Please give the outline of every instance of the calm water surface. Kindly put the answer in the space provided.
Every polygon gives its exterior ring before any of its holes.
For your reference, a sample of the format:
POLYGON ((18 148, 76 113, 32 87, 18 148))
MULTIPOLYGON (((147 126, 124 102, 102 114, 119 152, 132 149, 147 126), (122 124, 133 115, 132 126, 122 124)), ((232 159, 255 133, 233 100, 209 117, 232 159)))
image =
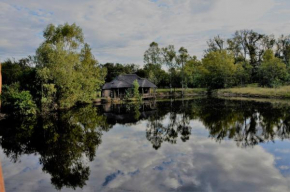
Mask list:
POLYGON ((37 191, 46 192, 59 190, 64 191, 264 191, 290 191, 290 105, 283 103, 257 102, 251 101, 198 98, 184 101, 174 101, 150 102, 141 104, 90 106, 86 106, 45 116, 41 118, 31 117, 23 119, 13 119, 13 117, 0 121, 0 154, 7 192, 20 192, 37 191))

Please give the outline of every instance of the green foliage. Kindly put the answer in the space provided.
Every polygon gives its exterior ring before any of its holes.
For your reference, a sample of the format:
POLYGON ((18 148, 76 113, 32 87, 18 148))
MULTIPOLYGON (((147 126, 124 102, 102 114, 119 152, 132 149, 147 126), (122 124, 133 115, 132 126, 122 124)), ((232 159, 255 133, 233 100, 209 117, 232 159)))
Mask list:
POLYGON ((205 53, 213 52, 218 51, 224 50, 224 47, 225 41, 226 40, 222 39, 219 35, 215 37, 214 38, 207 41, 208 48, 209 49, 205 50, 205 53))
POLYGON ((29 56, 29 57, 18 60, 19 61, 8 59, 1 64, 2 66, 2 81, 3 85, 8 85, 8 86, 15 83, 18 83, 20 87, 19 89, 22 90, 26 90, 30 92, 35 100, 36 100, 37 96, 37 89, 38 89, 36 81, 36 71, 34 67, 33 66, 33 57, 29 56))
POLYGON ((43 111, 45 111, 49 109, 52 110, 56 109, 55 106, 55 101, 56 103, 55 98, 56 98, 55 96, 57 89, 56 91, 55 84, 43 84, 42 87, 42 94, 43 94, 41 98, 42 108, 43 111))
POLYGON ((29 71, 34 70, 31 67, 31 58, 24 58, 17 61, 9 59, 8 59, 2 63, 2 71, 3 83, 4 85, 8 85, 25 80, 25 74, 31 72, 29 71))
POLYGON ((286 35, 288 36, 281 35, 278 39, 276 43, 277 48, 276 51, 275 55, 279 58, 283 60, 282 61, 289 67, 290 63, 290 35, 286 35))
MULTIPOLYGON (((102 68, 107 70, 106 76, 105 78, 106 82, 109 82, 116 78, 118 76, 124 74, 132 74, 137 73, 138 69, 138 66, 134 64, 125 64, 115 63, 117 64, 111 63, 107 63, 103 65, 102 64, 102 68)), ((138 76, 145 77, 144 74, 140 75, 138 76)))
POLYGON ((92 54, 89 45, 84 42, 82 31, 79 27, 74 24, 70 25, 66 23, 65 25, 60 25, 56 27, 53 25, 48 25, 44 32, 45 40, 37 50, 36 53, 37 71, 38 79, 43 89, 41 89, 41 99, 43 106, 47 106, 47 102, 55 101, 59 108, 67 108, 72 106, 77 102, 90 102, 96 95, 96 93, 104 82, 105 72, 106 70, 100 68, 97 61, 92 54))
POLYGON ((133 94, 134 98, 136 98, 140 100, 141 100, 141 97, 139 93, 139 84, 137 80, 134 80, 133 85, 133 94))
POLYGON ((159 47, 158 48, 158 43, 154 42, 152 42, 149 46, 149 48, 145 51, 144 56, 144 63, 149 64, 157 65, 161 65, 162 61, 161 56, 161 51, 159 47))
POLYGON ((29 91, 19 91, 19 84, 12 84, 9 86, 5 85, 4 87, 3 85, 3 91, 1 96, 1 100, 3 103, 3 108, 4 112, 10 112, 17 116, 28 115, 35 115, 37 111, 36 105, 34 101, 33 100, 32 96, 29 91))
POLYGON ((207 88, 211 90, 211 89, 215 89, 229 87, 234 84, 234 75, 236 70, 236 66, 234 64, 234 60, 233 56, 225 51, 219 51, 215 52, 211 52, 205 55, 205 56, 202 61, 202 68, 200 69, 207 88))
POLYGON ((260 67, 258 73, 259 71, 260 85, 263 86, 272 87, 276 87, 282 84, 283 80, 284 82, 287 77, 287 73, 286 66, 279 58, 274 57, 273 51, 271 50, 267 50, 263 56, 263 61, 260 67))
POLYGON ((198 60, 197 57, 193 56, 192 59, 187 62, 186 63, 184 67, 185 75, 187 78, 189 82, 192 87, 199 87, 203 85, 204 84, 203 79, 203 77, 201 73, 202 68, 202 64, 201 61, 198 60))
POLYGON ((145 62, 144 70, 146 77, 147 78, 152 82, 157 85, 161 82, 162 78, 163 79, 161 74, 159 73, 163 71, 161 68, 162 60, 161 54, 161 50, 158 46, 158 43, 154 42, 152 42, 147 50, 145 51, 144 56, 144 64, 145 62))
POLYGON ((236 78, 236 83, 239 85, 244 85, 250 83, 251 78, 252 70, 253 67, 246 61, 242 62, 238 62, 236 65, 236 74, 235 72, 236 78))
POLYGON ((181 70, 181 74, 182 82, 181 81, 182 88, 186 87, 186 80, 184 78, 184 66, 186 62, 190 60, 191 57, 190 56, 188 53, 187 49, 183 47, 182 47, 178 50, 178 54, 175 59, 177 64, 178 64, 181 70))
POLYGON ((133 97, 132 90, 133 89, 127 89, 126 88, 125 93, 124 99, 127 100, 128 100, 133 97))
POLYGON ((145 77, 146 78, 148 78, 151 82, 155 84, 159 87, 167 86, 169 85, 169 81, 168 75, 161 67, 161 65, 146 64, 144 67, 145 77))
MULTIPOLYGON (((170 82, 170 86, 168 87, 172 88, 172 70, 176 67, 176 63, 174 61, 176 57, 176 52, 174 46, 175 45, 170 45, 167 47, 165 47, 161 49, 162 59, 163 63, 168 67, 170 76, 169 81, 170 82)), ((172 90, 171 91, 172 93, 172 90)))

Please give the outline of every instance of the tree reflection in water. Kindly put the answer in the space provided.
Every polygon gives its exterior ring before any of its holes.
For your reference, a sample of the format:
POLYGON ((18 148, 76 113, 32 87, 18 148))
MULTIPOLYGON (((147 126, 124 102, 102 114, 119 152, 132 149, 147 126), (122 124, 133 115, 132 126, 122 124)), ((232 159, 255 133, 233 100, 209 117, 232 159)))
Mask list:
POLYGON ((154 149, 158 150, 163 142, 176 144, 179 138, 184 142, 190 139, 191 132, 195 128, 190 126, 190 121, 195 120, 200 121, 209 132, 209 136, 218 142, 227 139, 234 140, 238 146, 244 147, 253 146, 263 142, 268 142, 273 141, 277 138, 282 139, 290 139, 290 105, 286 104, 278 104, 267 102, 259 102, 240 100, 229 100, 213 98, 198 99, 178 101, 155 102, 117 105, 111 104, 107 104, 99 107, 87 106, 51 114, 40 118, 30 117, 15 120, 13 117, 0 121, 0 143, 5 154, 14 161, 18 161, 21 155, 26 154, 39 154, 43 171, 51 175, 51 182, 58 189, 65 187, 77 188, 85 185, 90 173, 88 162, 93 160, 96 154, 96 151, 101 142, 102 132, 108 131, 116 124, 123 124, 129 126, 144 120, 147 124, 146 129, 146 139, 151 142, 154 149))
POLYGON ((205 127, 209 130, 209 136, 219 142, 225 139, 231 139, 236 141, 237 145, 242 147, 253 146, 263 142, 274 141, 275 138, 284 139, 290 139, 290 105, 277 104, 268 102, 264 102, 229 100, 213 98, 210 99, 199 99, 191 100, 175 101, 170 104, 166 103, 158 103, 156 114, 148 118, 148 122, 146 136, 148 140, 152 143, 154 149, 158 149, 164 141, 175 144, 179 134, 181 140, 184 141, 188 140, 191 134, 190 120, 198 120, 202 122, 205 127), (169 117, 169 123, 165 127, 165 120, 167 114, 169 117))
POLYGON ((159 149, 163 141, 168 142, 175 145, 179 134, 181 135, 181 140, 184 141, 188 140, 191 133, 191 128, 189 125, 190 119, 188 113, 186 113, 187 107, 189 101, 175 102, 173 103, 171 100, 171 104, 165 103, 158 103, 157 111, 154 115, 148 118, 148 122, 147 126, 146 135, 147 139, 152 143, 154 149, 159 149), (169 121, 168 125, 164 126, 164 120, 166 115, 169 115, 169 121))
POLYGON ((262 142, 274 141, 275 138, 285 139, 289 139, 290 128, 289 125, 289 113, 290 108, 288 105, 278 104, 274 104, 266 102, 239 101, 216 99, 204 100, 203 105, 195 105, 195 110, 199 120, 202 122, 209 131, 210 136, 218 141, 220 141, 226 138, 232 139, 236 141, 238 146, 246 147, 249 146, 253 146, 262 142))
POLYGON ((104 116, 97 114, 97 109, 92 106, 87 106, 76 109, 56 113, 40 117, 41 118, 31 117, 25 118, 20 120, 16 120, 11 117, 0 122, 0 135, 2 136, 0 140, 4 153, 14 161, 18 161, 22 154, 40 154, 40 159, 39 160, 43 167, 43 171, 51 175, 51 182, 58 190, 65 186, 73 188, 79 187, 83 187, 88 179, 90 171, 87 162, 93 160, 95 156, 97 147, 101 142, 102 131, 107 131, 111 128, 106 122, 104 116))

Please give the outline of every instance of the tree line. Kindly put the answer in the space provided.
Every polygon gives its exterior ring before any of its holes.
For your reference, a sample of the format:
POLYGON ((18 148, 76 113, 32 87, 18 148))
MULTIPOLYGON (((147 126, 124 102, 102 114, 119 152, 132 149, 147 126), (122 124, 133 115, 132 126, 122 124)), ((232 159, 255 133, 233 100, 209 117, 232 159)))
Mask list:
POLYGON ((261 34, 252 30, 241 30, 235 32, 232 38, 224 39, 219 36, 217 36, 207 41, 207 47, 202 58, 200 60, 195 56, 189 54, 186 48, 182 47, 176 50, 173 44, 163 47, 159 47, 158 43, 152 42, 144 54, 144 67, 133 64, 119 64, 107 63, 101 66, 107 69, 106 81, 110 81, 120 74, 134 73, 142 77, 148 78, 160 88, 176 88, 199 87, 208 88, 208 90, 238 86, 244 86, 251 83, 257 83, 261 86, 266 87, 275 87, 289 83, 290 36, 281 35, 277 40, 273 35, 261 34))
POLYGON ((277 40, 273 35, 261 34, 252 30, 244 30, 236 31, 231 38, 225 39, 217 36, 207 41, 207 47, 201 59, 189 54, 187 49, 183 47, 176 49, 173 44, 160 48, 157 42, 152 42, 144 53, 144 67, 133 64, 108 63, 100 64, 92 54, 90 46, 85 41, 81 28, 74 24, 70 25, 66 24, 57 26, 51 24, 46 27, 43 33, 44 40, 37 49, 35 55, 17 61, 9 59, 2 63, 3 91, 1 97, 4 109, 18 113, 25 114, 35 113, 39 110, 41 111, 72 107, 78 103, 88 103, 94 99, 104 83, 112 80, 119 75, 133 73, 150 80, 160 88, 169 88, 171 92, 176 88, 201 87, 209 90, 239 86, 244 86, 251 83, 256 83, 261 86, 274 87, 289 83, 290 41, 290 36, 281 35, 277 40))

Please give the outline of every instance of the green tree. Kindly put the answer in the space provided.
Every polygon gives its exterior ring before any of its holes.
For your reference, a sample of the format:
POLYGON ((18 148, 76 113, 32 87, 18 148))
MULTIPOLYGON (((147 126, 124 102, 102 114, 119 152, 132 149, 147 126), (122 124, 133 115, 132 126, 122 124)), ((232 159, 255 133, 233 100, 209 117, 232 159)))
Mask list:
POLYGON ((223 50, 224 51, 211 52, 205 55, 205 56, 202 60, 202 67, 201 72, 203 76, 206 86, 209 90, 214 89, 229 87, 234 84, 234 75, 236 70, 236 66, 234 64, 234 58, 232 54, 227 53, 227 51, 223 50))
POLYGON ((201 61, 198 60, 196 56, 193 56, 192 59, 187 62, 186 63, 184 67, 185 75, 189 81, 192 86, 195 87, 199 87, 203 85, 202 75, 201 73, 202 65, 201 61))
POLYGON ((23 58, 17 61, 13 59, 8 59, 2 63, 2 69, 3 85, 5 85, 9 86, 14 84, 18 84, 19 86, 18 87, 19 91, 29 91, 35 101, 37 93, 37 91, 38 87, 36 81, 36 71, 33 65, 33 57, 30 56, 26 58, 23 58))
POLYGON ((141 100, 141 97, 139 93, 139 84, 137 80, 134 80, 133 83, 133 94, 134 98, 139 99, 137 100, 141 100))
POLYGON ((174 60, 176 56, 176 52, 174 46, 175 45, 170 45, 167 47, 165 47, 161 49, 162 55, 162 59, 164 64, 168 67, 170 76, 170 91, 172 94, 172 69, 176 67, 175 66, 174 60))
POLYGON ((178 56, 177 54, 176 59, 177 64, 181 67, 182 83, 181 81, 182 87, 182 95, 184 95, 185 80, 184 79, 184 66, 186 62, 190 59, 190 55, 188 53, 187 49, 186 49, 183 47, 181 47, 178 52, 178 56))
POLYGON ((158 43, 154 42, 152 42, 149 46, 149 48, 145 51, 144 56, 144 63, 149 64, 157 65, 161 65, 162 61, 160 55, 161 57, 161 51, 159 47, 158 48, 158 43))
POLYGON ((236 64, 236 74, 235 72, 236 78, 236 82, 238 85, 242 85, 242 86, 250 82, 251 79, 252 67, 249 63, 248 61, 241 61, 236 64))
POLYGON ((23 59, 21 59, 18 61, 8 59, 2 63, 2 71, 3 81, 3 85, 9 85, 24 80, 24 78, 23 77, 25 73, 31 70, 31 69, 28 57, 23 59))
POLYGON ((162 87, 168 85, 166 80, 167 76, 166 72, 161 68, 161 65, 146 64, 144 67, 145 78, 149 78, 148 79, 159 87, 162 87))
POLYGON ((146 72, 146 74, 150 81, 151 81, 156 84, 158 84, 160 80, 158 71, 162 70, 161 69, 162 60, 161 57, 161 51, 159 47, 158 48, 158 43, 154 42, 152 42, 147 50, 145 51, 144 56, 144 61, 145 65, 144 69, 146 72))
POLYGON ((111 63, 107 63, 101 66, 107 70, 107 74, 105 78, 106 82, 109 82, 116 78, 118 75, 125 74, 132 74, 137 73, 139 67, 137 65, 133 64, 125 64, 115 63, 117 64, 111 63))
POLYGON ((287 73, 286 66, 279 58, 274 57, 273 51, 271 50, 267 50, 263 56, 263 61, 260 67, 258 72, 260 80, 260 85, 262 86, 275 87, 283 83, 283 81, 285 81, 287 77, 287 73))
POLYGON ((37 111, 37 108, 32 96, 29 91, 23 91, 19 90, 19 83, 14 83, 16 84, 11 84, 10 86, 4 85, 3 87, 3 91, 1 97, 0 97, 2 102, 3 100, 3 105, 2 107, 4 112, 12 113, 13 115, 19 117, 17 116, 35 115, 37 111))
POLYGON ((225 49, 225 44, 226 40, 225 40, 218 35, 219 36, 214 37, 213 39, 209 39, 207 42, 208 47, 205 51, 205 53, 208 53, 214 51, 220 51, 225 49))
POLYGON ((258 69, 261 63, 264 52, 269 49, 273 48, 274 44, 275 44, 275 40, 273 35, 269 35, 269 36, 262 34, 256 32, 252 30, 240 30, 235 32, 234 37, 230 39, 227 41, 229 46, 228 49, 229 50, 234 54, 235 58, 236 59, 240 60, 242 57, 245 62, 249 57, 249 62, 252 67, 252 80, 255 81, 257 80, 257 75, 258 69))
POLYGON ((277 47, 276 52, 276 56, 283 60, 283 61, 289 68, 290 62, 289 64, 290 60, 290 35, 287 36, 281 35, 279 39, 277 40, 276 45, 277 47))
MULTIPOLYGON (((57 27, 51 24, 47 26, 44 32, 44 36, 45 40, 36 51, 36 55, 37 73, 39 81, 41 85, 41 89, 40 93, 41 101, 50 101, 42 98, 56 97, 53 99, 59 108, 65 108, 73 106, 77 102, 88 102, 95 97, 96 91, 100 88, 104 81, 105 73, 99 66, 97 61, 93 56, 90 48, 88 44, 84 43, 84 37, 81 28, 73 24, 71 25, 67 24, 57 26, 57 27), (55 89, 55 93, 53 90, 45 90, 48 89, 55 89), (45 93, 52 93, 52 95, 48 95, 45 93)), ((42 104, 42 106, 47 105, 47 102, 42 104)))

